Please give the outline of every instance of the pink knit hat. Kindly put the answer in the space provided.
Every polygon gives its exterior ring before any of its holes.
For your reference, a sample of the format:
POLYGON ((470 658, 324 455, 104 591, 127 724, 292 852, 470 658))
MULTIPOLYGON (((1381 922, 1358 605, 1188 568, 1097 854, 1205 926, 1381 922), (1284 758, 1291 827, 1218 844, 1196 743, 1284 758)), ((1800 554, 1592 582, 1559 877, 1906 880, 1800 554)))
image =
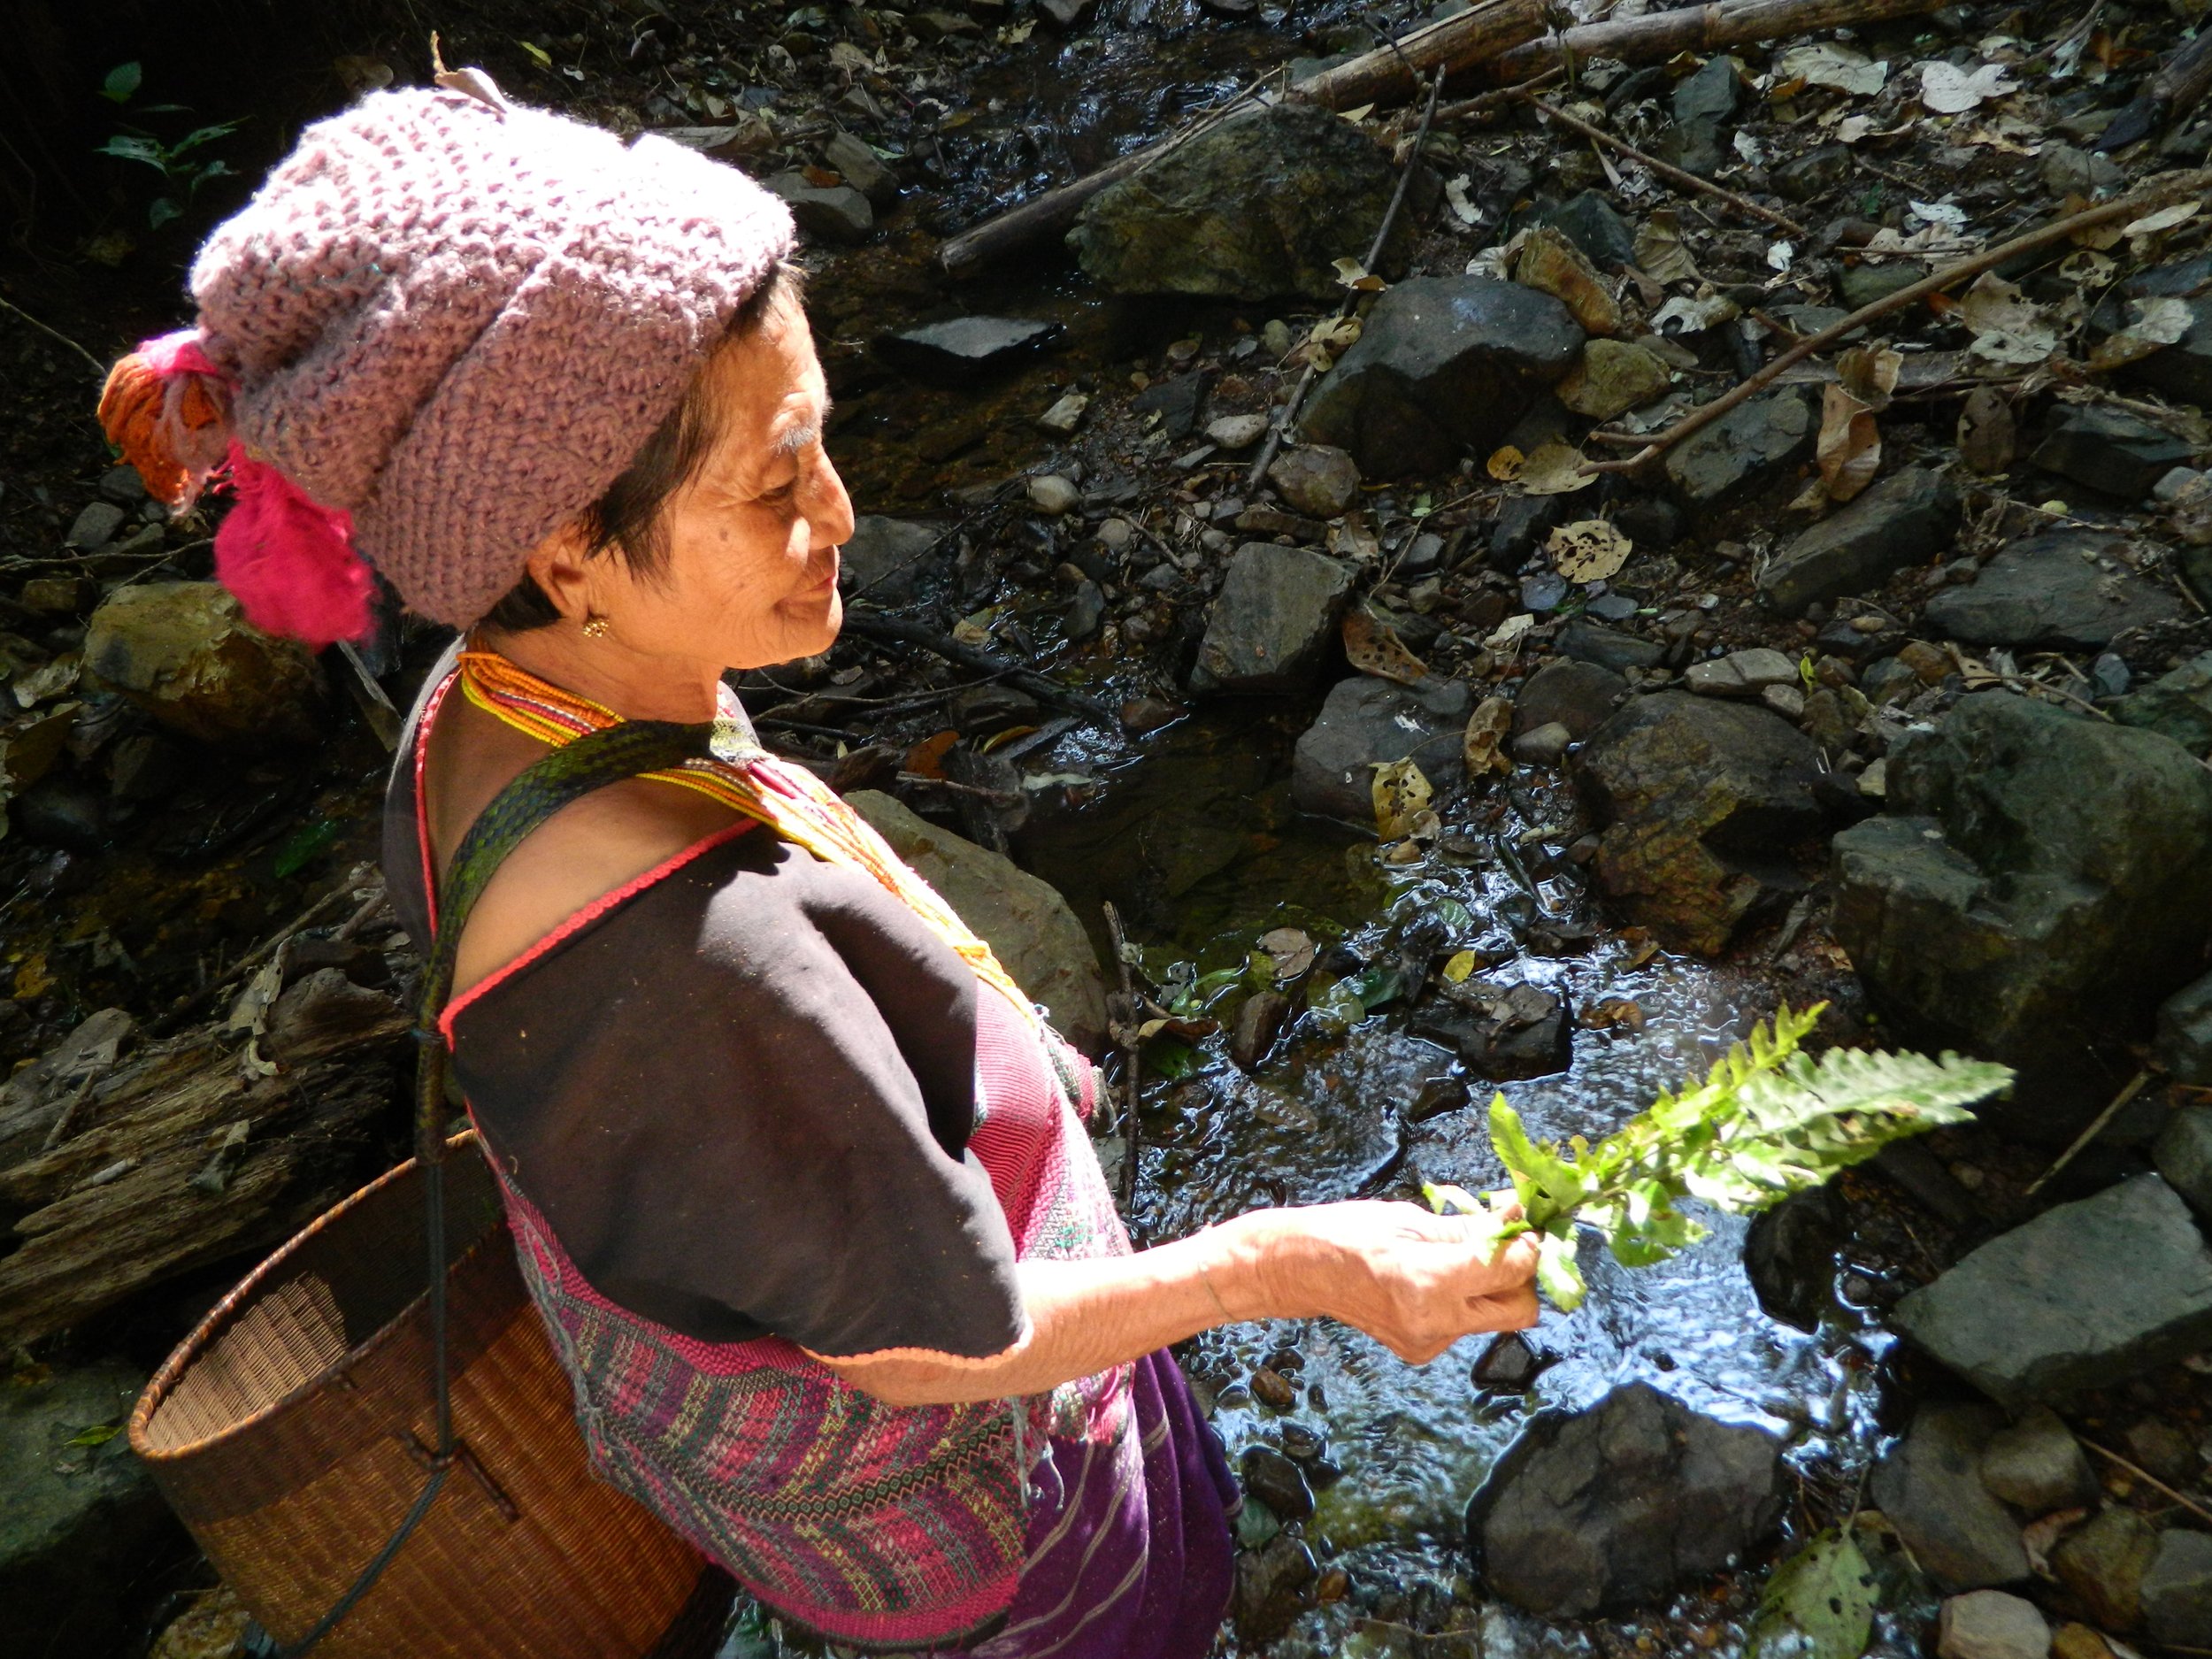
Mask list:
POLYGON ((676 404, 735 311, 793 248, 793 222, 784 204, 735 170, 649 134, 626 146, 608 132, 457 88, 377 93, 307 131, 250 202, 210 236, 190 273, 199 327, 145 345, 111 374, 102 419, 164 498, 185 501, 226 465, 241 498, 218 533, 217 571, 257 626, 323 643, 365 631, 367 581, 348 543, 381 572, 414 611, 460 628, 476 622, 519 580, 528 551, 597 499, 676 404), (157 436, 150 459, 134 452, 133 433, 157 436))

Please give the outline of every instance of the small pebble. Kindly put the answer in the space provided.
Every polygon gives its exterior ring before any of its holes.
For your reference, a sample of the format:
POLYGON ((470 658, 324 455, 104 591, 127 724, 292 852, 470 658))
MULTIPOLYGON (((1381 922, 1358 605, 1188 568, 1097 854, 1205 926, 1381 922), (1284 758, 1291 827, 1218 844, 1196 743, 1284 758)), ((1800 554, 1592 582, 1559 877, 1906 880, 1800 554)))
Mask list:
POLYGON ((1251 1394, 1263 1404, 1277 1411, 1290 1411, 1297 1404, 1297 1392, 1293 1384, 1280 1373, 1268 1367, 1263 1366, 1255 1370, 1249 1379, 1251 1394))
POLYGON ((1046 514, 1057 517, 1073 510, 1080 503, 1080 494, 1076 486, 1065 478, 1054 474, 1042 474, 1031 477, 1027 482, 1027 493, 1032 504, 1046 514))
POLYGON ((1090 400, 1085 395, 1071 393, 1058 399, 1038 419, 1038 425, 1047 432, 1063 435, 1072 434, 1079 428, 1090 400))

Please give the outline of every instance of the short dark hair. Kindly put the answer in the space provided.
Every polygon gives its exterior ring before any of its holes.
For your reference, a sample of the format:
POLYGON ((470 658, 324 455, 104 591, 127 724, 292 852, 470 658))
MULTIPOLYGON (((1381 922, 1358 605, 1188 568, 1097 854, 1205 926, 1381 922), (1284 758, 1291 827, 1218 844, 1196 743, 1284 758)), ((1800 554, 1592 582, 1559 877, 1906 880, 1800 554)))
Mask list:
MULTIPOLYGON (((723 416, 703 365, 677 406, 641 447, 627 467, 581 515, 588 557, 596 557, 616 550, 632 572, 649 579, 666 567, 668 547, 664 515, 671 497, 697 474, 721 428, 723 416)), ((733 315, 715 350, 754 333, 779 303, 800 301, 804 274, 797 265, 780 261, 733 315)), ((527 571, 482 619, 497 631, 524 632, 557 623, 562 615, 527 571)))

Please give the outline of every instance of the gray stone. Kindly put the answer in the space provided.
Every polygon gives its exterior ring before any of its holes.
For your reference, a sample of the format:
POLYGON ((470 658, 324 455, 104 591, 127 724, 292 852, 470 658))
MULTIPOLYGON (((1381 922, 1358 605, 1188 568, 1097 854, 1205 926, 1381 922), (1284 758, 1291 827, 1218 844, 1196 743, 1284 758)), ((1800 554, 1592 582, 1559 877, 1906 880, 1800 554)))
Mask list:
POLYGON ((1080 504, 1081 492, 1071 480, 1056 474, 1046 473, 1031 476, 1026 481, 1026 493, 1033 507, 1051 517, 1061 517, 1073 511, 1080 504))
POLYGON ((101 477, 97 489, 103 498, 127 508, 136 509, 150 499, 141 475, 134 465, 123 464, 109 468, 101 477))
POLYGON ((1565 235, 1601 272, 1612 273, 1634 263, 1634 242, 1632 230, 1600 191, 1585 190, 1555 205, 1537 207, 1527 218, 1530 225, 1548 225, 1565 235))
POLYGON ((1939 1610, 1938 1651, 1940 1659, 2046 1659, 2051 1642, 2051 1629, 2040 1611, 2025 1599, 1995 1590, 1979 1590, 1947 1600, 1939 1610))
MULTIPOLYGON (((2192 308, 2193 326, 2181 341, 2162 348, 2117 371, 2121 380, 2154 390, 2176 402, 2212 408, 2212 256, 2200 255, 2142 273, 2122 284, 2122 294, 2128 298, 2183 297, 2192 308)), ((2114 324, 2124 319, 2121 309, 2115 305, 2114 324)))
POLYGON ((2174 1111, 2153 1143, 2153 1159, 2159 1174, 2183 1197, 2200 1217, 2212 1216, 2212 1105, 2189 1104, 2174 1111))
POLYGON ((1267 475, 1286 503, 1298 511, 1325 520, 1342 514, 1357 498, 1362 478, 1361 468, 1346 450, 1327 445, 1310 444, 1286 449, 1272 462, 1267 475))
POLYGON ((1348 250, 1365 250, 1381 223, 1396 180, 1386 152, 1333 113, 1309 105, 1285 104, 1227 120, 1132 177, 1110 185, 1087 202, 1067 240, 1087 275, 1102 288, 1128 295, 1170 292, 1251 301, 1293 294, 1328 299, 1340 293, 1333 263, 1348 250))
POLYGON ((1663 470, 1671 488, 1686 508, 1711 507, 1737 492, 1765 482, 1809 453, 1817 429, 1814 402, 1804 388, 1789 388, 1753 398, 1671 448, 1664 457, 1663 470))
POLYGON ((1663 125, 1653 139, 1651 149, 1657 158, 1703 178, 1710 179, 1732 159, 1732 151, 1724 144, 1721 122, 1710 118, 1699 118, 1686 121, 1671 121, 1663 125))
POLYGON ((1239 1553, 1236 1563, 1236 1578, 1230 1611, 1237 1637, 1244 1643, 1258 1647, 1281 1638, 1307 1604, 1308 1594, 1319 1571, 1310 1548, 1302 1540, 1283 1532, 1270 1540, 1263 1548, 1239 1553))
POLYGON ((868 197, 850 185, 815 186, 803 172, 792 171, 769 176, 762 183, 787 204, 800 229, 810 237, 841 246, 856 245, 865 241, 875 230, 874 212, 868 197))
POLYGON ((1586 1410, 1539 1414, 1497 1463, 1468 1507, 1468 1538, 1488 1586, 1502 1597, 1543 1617, 1572 1617, 1657 1600, 1684 1580, 1719 1571, 1770 1533, 1778 1519, 1783 1487, 1778 1440, 1756 1427, 1722 1424, 1638 1381, 1617 1386, 1586 1410))
POLYGON ((1824 816, 1811 792, 1820 772, 1818 750, 1808 737, 1764 708, 1670 692, 1633 699, 1588 739, 1571 765, 1573 780, 1596 820, 1606 826, 1594 864, 1600 885, 1630 921, 1648 927, 1671 948, 1717 955, 1755 905, 1771 893, 1798 886, 1784 857, 1792 843, 1820 828, 1824 816))
POLYGON ((1726 123, 1735 116, 1743 91, 1743 67, 1738 60, 1725 54, 1717 54, 1674 86, 1671 104, 1674 119, 1682 124, 1703 119, 1726 123))
POLYGON ((2212 754, 2212 652, 2205 652, 2156 679, 2151 684, 2116 700, 2108 710, 2114 718, 2124 724, 2154 731, 2172 739, 2200 758, 2212 754))
POLYGON ((1314 1500, 1302 1472, 1294 1461, 1271 1448, 1256 1446, 1246 1448, 1240 1462, 1242 1481, 1248 1493, 1263 1502, 1279 1520, 1294 1523, 1310 1518, 1314 1511, 1314 1500))
POLYGON ((2156 1024, 2154 1057, 2174 1082, 2200 1087, 2212 1087, 2212 974, 2192 981, 2161 1004, 2156 1024))
POLYGON ((823 154, 826 163, 842 175, 846 183, 864 195, 874 207, 886 205, 898 195, 899 188, 895 173, 866 142, 841 128, 825 144, 823 154))
POLYGON ((1489 564, 1501 572, 1517 571, 1532 552, 1539 541, 1567 519, 1571 500, 1566 495, 1510 496, 1501 502, 1489 534, 1489 564))
POLYGON ((1064 611, 1064 627, 1067 639, 1078 642, 1089 639, 1098 633, 1106 615, 1107 604, 1102 590, 1097 582, 1087 578, 1078 586, 1064 611))
POLYGON ((1358 675, 1333 687, 1314 724, 1297 740, 1293 760, 1292 798, 1298 810, 1364 826, 1373 824, 1372 784, 1374 764, 1411 758, 1439 789, 1459 781, 1463 775, 1463 733, 1473 702, 1464 682, 1433 678, 1411 687, 1358 675))
POLYGON ((2212 1646, 2212 1535, 2177 1528, 2162 1533, 2156 1552, 2141 1582, 2140 1592, 2144 1619, 2155 1640, 2172 1647, 2199 1648, 2212 1646))
POLYGON ((1544 571, 1522 578, 1520 584, 1520 609, 1541 615, 1555 610, 1563 603, 1570 590, 1570 586, 1565 578, 1554 572, 1544 571))
POLYGON ((1769 648, 1755 648, 1693 664, 1684 674, 1687 690, 1703 695, 1755 698, 1773 687, 1799 687, 1802 679, 1797 663, 1781 652, 1769 648))
POLYGON ((2155 1174, 2145 1174, 2050 1211, 1982 1245, 1926 1286, 1902 1298, 1893 1311, 1895 1325, 1909 1340, 1992 1396, 2008 1404, 2057 1403, 2091 1387, 2107 1386, 2198 1350, 2212 1337, 2212 1257, 2181 1199, 2155 1174))
POLYGON ((1884 478, 1831 515, 1799 534, 1760 572, 1757 587, 1770 605, 1786 618, 1801 616, 1809 605, 1871 592, 1900 569, 1926 563, 1954 541, 1959 522, 1961 498, 1948 477, 1929 469, 1911 468, 1884 478))
POLYGON ((1064 332, 1061 324, 1043 320, 970 316, 948 320, 880 337, 874 342, 877 355, 900 372, 933 383, 956 387, 965 386, 1012 367, 1050 344, 1064 332))
POLYGON ((1548 768, 1558 765, 1576 740, 1574 733, 1563 723, 1553 721, 1534 727, 1512 738, 1509 746, 1510 757, 1524 764, 1548 768))
POLYGON ((2124 182, 2125 174, 2119 165, 2107 156, 2088 152, 2070 145, 2060 143, 2047 145, 2039 159, 2039 174, 2047 190, 2054 196, 2091 198, 2101 192, 2116 188, 2124 182))
POLYGON ((2083 1448, 2056 1414, 2040 1404, 2024 1410, 2015 1424, 1994 1435, 1982 1452, 1979 1467, 1981 1481, 1994 1495, 2035 1517, 2067 1508, 2094 1508, 2101 1492, 2083 1448))
POLYGON ((1193 433, 1209 377, 1204 371, 1195 371, 1156 380, 1141 390, 1130 403, 1133 413, 1159 416, 1156 430, 1171 442, 1180 442, 1193 433))
POLYGON ((297 643, 265 635, 244 622, 237 600, 213 582, 140 583, 116 588, 88 619, 83 657, 86 672, 180 734, 206 742, 252 747, 313 737, 323 683, 314 659, 297 643))
POLYGON ((1248 542, 1236 551, 1214 604, 1190 681, 1193 691, 1273 692, 1301 689, 1314 680, 1333 641, 1355 580, 1352 569, 1341 562, 1310 549, 1248 542))
POLYGON ((920 818, 891 795, 859 789, 847 799, 902 858, 913 866, 992 950, 1025 995, 1046 1008, 1056 1028, 1079 1048, 1096 1053, 1106 1038, 1104 987, 1095 953, 1080 923, 1057 889, 995 853, 920 818))
POLYGON ((1349 449, 1369 477, 1381 478, 1442 471, 1467 448, 1486 454, 1527 411, 1538 393, 1558 380, 1579 360, 1584 334, 1558 300, 1519 285, 1483 276, 1412 278, 1387 290, 1367 315, 1360 339, 1318 383, 1301 428, 1307 437, 1349 449))
POLYGON ((1926 625, 1939 633, 1967 643, 2101 650, 2125 631, 2172 618, 2182 611, 2181 602, 2131 570, 2123 558, 2125 539, 2108 532, 2062 529, 2017 541, 1999 552, 1970 586, 1946 588, 1928 602, 1923 615, 1926 625))
POLYGON ((1869 664, 1860 676, 1858 688, 1871 704, 1878 706, 1916 695, 1924 687, 1921 679, 1911 665, 1896 657, 1885 657, 1869 664))
POLYGON ((2001 1415, 1985 1406, 1934 1404, 1922 1406, 1907 1434, 1883 1455, 1870 1481, 1869 1500, 1892 1523, 1932 1583, 1948 1594, 2025 1580, 2031 1573, 2019 1525, 1979 1480, 1978 1467, 1982 1450, 2002 1423, 2001 1415))
POLYGON ((1514 702, 1514 732, 1517 737, 1549 724, 1564 726, 1571 741, 1581 741, 1611 717, 1615 704, 1628 688, 1625 680, 1609 669, 1586 662, 1567 659, 1548 663, 1528 679, 1514 702))
MULTIPOLYGON (((1934 727, 1907 730, 1887 750, 1887 813, 1847 829, 1834 839, 1835 933, 1878 1000, 1938 1042, 2029 1068, 2064 1068, 2089 1038, 2128 1032, 2198 968, 2212 910, 2212 868, 2200 854, 2212 834, 2212 775, 2170 741, 1999 691, 1965 696, 1934 727)), ((2026 1121, 2032 1076, 2024 1077, 2018 1110, 1992 1103, 1990 1113, 2045 1133, 2071 1133, 2057 1122, 2026 1121)))
POLYGON ((89 551, 106 546, 128 517, 124 508, 110 501, 97 500, 88 503, 77 514, 65 540, 65 546, 81 551, 89 551))
POLYGON ((2142 1620, 2142 1583, 2158 1551, 2159 1535, 2152 1525, 2134 1509, 2116 1506, 2107 1509, 2061 1540, 2050 1557, 2056 1578, 2080 1600, 2090 1617, 2105 1629, 2117 1631, 2133 1630, 2142 1620))
POLYGON ((2165 430, 2125 411, 2098 405, 2060 405, 2053 411, 2042 440, 2029 457, 2033 465, 2099 491, 2131 502, 2142 499, 2166 472, 2191 459, 2191 446, 2165 430))
POLYGON ((86 1655, 123 1650, 135 1608, 121 1587, 137 1582, 152 1553, 179 1534, 149 1476, 119 1432, 96 1445, 70 1445, 88 1431, 111 1430, 127 1416, 145 1379, 143 1373, 112 1360, 0 1388, 0 1652, 20 1655, 86 1655))
POLYGON ((1842 144, 1823 145, 1772 168, 1770 177, 1775 193, 1794 202, 1807 202, 1824 195, 1848 180, 1855 170, 1851 149, 1842 144))
POLYGON ((1666 654, 1664 646, 1577 618, 1563 624, 1555 644, 1561 656, 1617 671, 1648 668, 1658 664, 1666 654))
POLYGON ((1847 308, 1847 315, 1924 280, 1929 273, 1926 267, 1914 261, 1890 260, 1880 263, 1857 263, 1844 266, 1835 276, 1838 296, 1847 308))
POLYGON ((840 590, 849 597, 867 596, 877 603, 895 603, 912 597, 922 578, 949 564, 949 549, 933 554, 946 536, 943 526, 872 515, 856 516, 853 534, 840 549, 840 590))

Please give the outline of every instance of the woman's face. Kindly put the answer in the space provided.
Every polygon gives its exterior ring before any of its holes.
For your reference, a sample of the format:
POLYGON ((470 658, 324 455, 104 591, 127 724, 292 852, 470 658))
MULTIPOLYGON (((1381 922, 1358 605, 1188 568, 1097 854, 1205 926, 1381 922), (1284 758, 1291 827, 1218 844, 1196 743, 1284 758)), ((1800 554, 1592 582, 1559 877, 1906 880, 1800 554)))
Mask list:
POLYGON ((612 637, 639 654, 731 669, 760 667, 818 654, 833 642, 841 624, 838 549, 855 527, 851 503, 821 443, 830 401, 803 308, 787 301, 774 304, 757 328, 721 348, 705 369, 710 406, 721 411, 720 429, 696 475, 676 491, 664 511, 665 564, 651 574, 637 575, 619 556, 589 559, 586 570, 589 608, 605 619, 612 637))

